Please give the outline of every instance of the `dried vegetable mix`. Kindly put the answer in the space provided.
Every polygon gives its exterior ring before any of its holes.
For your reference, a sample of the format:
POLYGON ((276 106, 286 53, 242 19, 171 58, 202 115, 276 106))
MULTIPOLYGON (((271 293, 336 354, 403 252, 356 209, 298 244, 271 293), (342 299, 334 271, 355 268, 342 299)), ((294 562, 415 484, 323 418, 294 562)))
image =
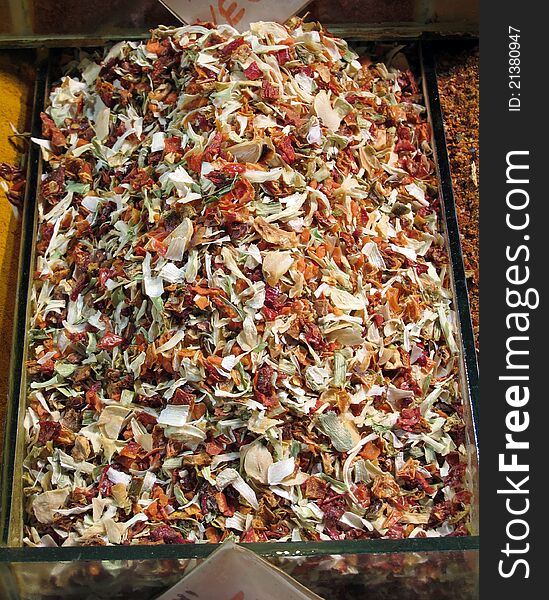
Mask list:
POLYGON ((343 42, 315 26, 296 22, 292 28, 261 22, 242 35, 229 27, 192 26, 156 29, 147 43, 125 42, 113 46, 102 59, 86 55, 52 90, 39 141, 48 165, 41 185, 37 266, 34 278, 28 371, 30 380, 23 483, 27 500, 25 542, 29 545, 152 544, 222 541, 309 540, 466 535, 470 497, 465 485, 466 458, 462 406, 458 388, 458 350, 428 125, 413 73, 359 59, 343 42))

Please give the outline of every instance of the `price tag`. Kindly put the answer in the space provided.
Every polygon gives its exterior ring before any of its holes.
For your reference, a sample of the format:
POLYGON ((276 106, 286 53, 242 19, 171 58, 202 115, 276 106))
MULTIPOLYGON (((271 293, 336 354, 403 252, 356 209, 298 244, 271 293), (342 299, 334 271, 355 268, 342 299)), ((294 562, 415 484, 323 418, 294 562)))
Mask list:
POLYGON ((155 600, 281 600, 324 600, 306 588, 274 566, 251 551, 231 542, 226 542, 213 552, 210 557, 184 577, 181 581, 155 600))
POLYGON ((217 24, 228 24, 242 31, 248 29, 250 23, 261 21, 277 21, 283 23, 308 4, 312 0, 277 0, 275 4, 270 0, 160 0, 164 5, 181 20, 189 24, 193 24, 197 21, 208 21, 217 24))

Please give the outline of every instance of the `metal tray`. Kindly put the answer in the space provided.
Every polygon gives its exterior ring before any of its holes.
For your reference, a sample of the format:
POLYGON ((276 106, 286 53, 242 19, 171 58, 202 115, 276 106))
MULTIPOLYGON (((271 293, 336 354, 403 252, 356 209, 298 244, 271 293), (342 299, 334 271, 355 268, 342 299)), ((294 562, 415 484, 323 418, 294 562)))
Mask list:
MULTIPOLYGON (((154 587, 159 593, 178 577, 189 562, 206 558, 217 546, 213 544, 44 548, 22 548, 21 541, 23 503, 18 475, 24 454, 24 437, 21 433, 26 403, 26 378, 24 366, 27 350, 28 297, 31 284, 37 229, 37 200, 41 169, 40 150, 34 144, 29 153, 27 187, 23 216, 17 301, 13 341, 8 408, 0 495, 0 573, 5 572, 6 598, 55 598, 60 596, 38 595, 24 589, 27 584, 35 590, 66 562, 79 561, 80 585, 93 586, 98 568, 103 569, 123 561, 128 586, 118 595, 112 591, 105 598, 123 598, 128 589, 136 585, 136 569, 144 579, 143 595, 134 592, 134 598, 148 599, 154 587), (144 564, 152 574, 164 568, 164 580, 154 583, 141 571, 144 564), (32 576, 40 578, 31 586, 28 563, 34 563, 32 576)), ((352 559, 359 572, 379 568, 380 555, 401 565, 383 572, 399 571, 415 557, 419 564, 431 564, 441 582, 446 577, 453 588, 448 598, 456 598, 461 585, 464 598, 475 597, 478 568, 478 443, 477 426, 478 370, 463 261, 441 110, 438 94, 434 54, 437 42, 415 43, 422 77, 424 97, 433 129, 433 138, 443 219, 451 265, 450 275, 459 327, 461 387, 469 455, 469 483, 472 493, 472 525, 475 535, 460 537, 307 542, 248 543, 247 548, 266 556, 285 570, 303 569, 301 580, 307 582, 320 559, 340 557, 352 559), (467 578, 465 587, 459 578, 467 578)), ((32 134, 39 137, 41 128, 40 114, 48 94, 52 65, 56 63, 57 52, 42 51, 38 56, 32 134)), ((414 587, 415 566, 408 574, 400 573, 400 585, 414 587)), ((362 572, 360 594, 365 593, 372 582, 362 572)), ((445 598, 435 585, 432 598, 445 598)), ((100 586, 101 595, 108 589, 100 586)))

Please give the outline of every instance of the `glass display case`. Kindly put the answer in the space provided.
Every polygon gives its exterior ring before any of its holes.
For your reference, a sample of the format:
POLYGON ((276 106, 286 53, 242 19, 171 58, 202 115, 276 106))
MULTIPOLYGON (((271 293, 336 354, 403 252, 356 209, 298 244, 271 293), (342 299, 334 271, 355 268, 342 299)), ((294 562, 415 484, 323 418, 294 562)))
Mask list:
MULTIPOLYGON (((461 344, 461 390, 470 460, 469 483, 473 497, 471 523, 473 536, 455 537, 308 542, 251 543, 247 546, 321 596, 332 599, 363 597, 375 598, 468 600, 477 597, 479 535, 478 510, 478 452, 477 427, 478 373, 462 257, 433 58, 433 41, 414 42, 433 131, 433 139, 448 247, 452 266, 451 276, 461 344)), ((0 597, 8 599, 116 599, 130 596, 136 600, 152 600, 202 561, 217 547, 211 544, 40 548, 22 548, 21 521, 22 502, 18 474, 24 444, 20 432, 24 412, 26 325, 28 318, 27 301, 36 235, 36 192, 40 174, 40 153, 36 146, 29 154, 26 198, 24 203, 15 328, 11 362, 10 385, 0 507, 0 597)), ((88 46, 124 38, 140 39, 156 24, 175 24, 175 17, 158 2, 121 0, 107 3, 66 2, 29 2, 10 2, 0 5, 0 46, 88 46), (71 19, 63 18, 70 3, 71 19)), ((478 8, 476 2, 453 3, 398 0, 386 3, 348 1, 324 2, 316 0, 305 10, 346 39, 408 39, 426 32, 475 34, 478 8)), ((40 130, 39 113, 44 104, 49 84, 48 71, 56 54, 40 48, 36 55, 37 72, 33 122, 35 136, 40 130)))

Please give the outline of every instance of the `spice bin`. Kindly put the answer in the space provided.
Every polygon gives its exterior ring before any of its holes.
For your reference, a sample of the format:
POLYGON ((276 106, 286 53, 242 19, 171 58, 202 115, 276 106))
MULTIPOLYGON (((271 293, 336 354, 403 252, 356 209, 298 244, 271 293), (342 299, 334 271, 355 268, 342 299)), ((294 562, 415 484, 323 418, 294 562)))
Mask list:
MULTIPOLYGON (((470 461, 469 481, 473 496, 471 524, 476 535, 462 537, 306 542, 252 543, 247 546, 321 596, 328 598, 358 597, 369 593, 372 597, 425 598, 474 598, 477 594, 478 564, 478 485, 476 411, 478 376, 462 259, 432 53, 436 40, 428 43, 411 45, 421 69, 425 96, 432 124, 440 194, 443 205, 447 243, 451 260, 454 303, 459 318, 461 357, 461 389, 470 461)), ((22 548, 20 533, 21 507, 17 466, 24 450, 20 432, 25 400, 22 393, 26 388, 24 369, 26 343, 27 301, 31 272, 33 268, 36 230, 36 193, 41 171, 38 147, 30 150, 27 191, 23 217, 17 311, 10 381, 10 400, 3 470, 1 507, 2 547, 0 551, 1 592, 5 598, 122 598, 130 594, 137 599, 151 599, 164 591, 207 557, 217 546, 210 544, 185 545, 42 548, 22 548)), ((55 53, 39 51, 33 125, 34 136, 40 137, 40 111, 46 99, 50 69, 59 56, 55 53)), ((368 28, 365 24, 362 37, 368 38, 368 28)))

